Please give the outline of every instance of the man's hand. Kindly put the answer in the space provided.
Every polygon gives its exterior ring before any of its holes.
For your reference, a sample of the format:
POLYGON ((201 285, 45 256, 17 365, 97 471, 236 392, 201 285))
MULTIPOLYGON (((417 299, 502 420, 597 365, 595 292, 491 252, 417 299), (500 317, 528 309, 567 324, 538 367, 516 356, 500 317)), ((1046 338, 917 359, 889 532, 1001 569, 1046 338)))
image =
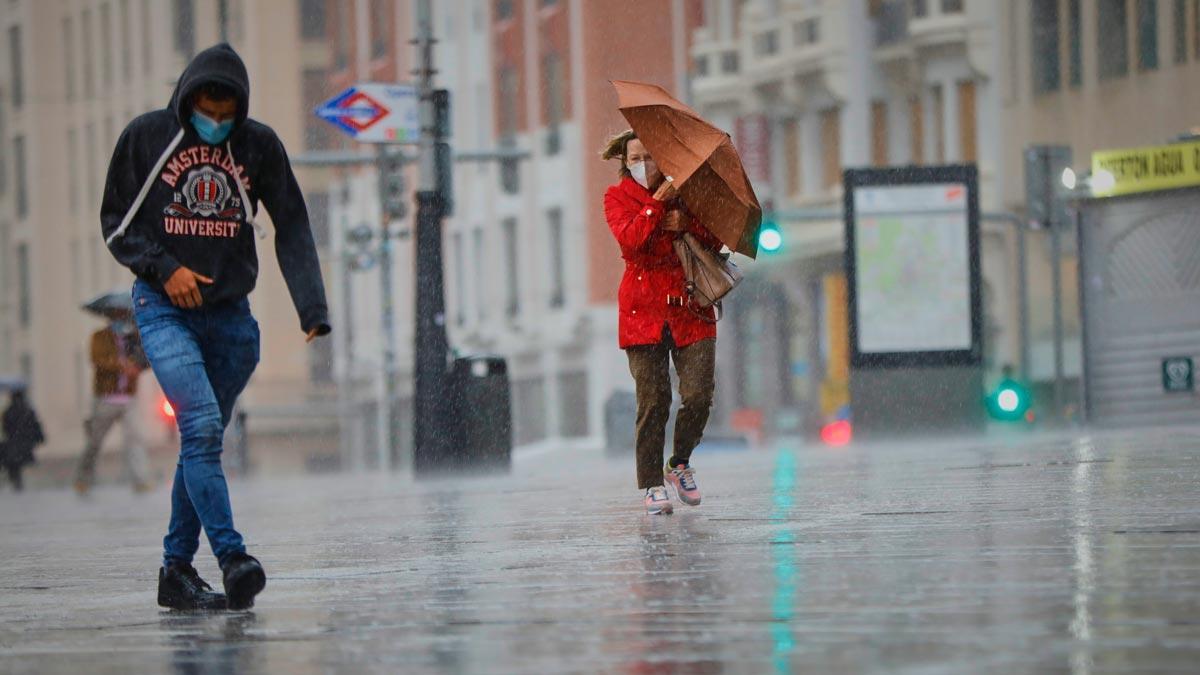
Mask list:
POLYGON ((200 307, 203 301, 198 283, 202 283, 210 285, 214 283, 212 279, 196 273, 185 267, 179 267, 164 284, 164 289, 173 304, 181 308, 192 309, 200 307))
POLYGON ((661 201, 667 201, 677 196, 677 192, 672 181, 668 179, 664 179, 653 195, 654 199, 661 201))

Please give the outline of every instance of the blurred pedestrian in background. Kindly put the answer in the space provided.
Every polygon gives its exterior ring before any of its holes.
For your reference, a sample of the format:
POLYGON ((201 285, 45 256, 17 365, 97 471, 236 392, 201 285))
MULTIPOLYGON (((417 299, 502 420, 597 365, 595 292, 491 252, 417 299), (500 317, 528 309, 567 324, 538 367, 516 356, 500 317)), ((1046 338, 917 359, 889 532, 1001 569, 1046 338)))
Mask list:
POLYGON ((0 444, 0 460, 17 492, 23 489, 22 471, 25 466, 35 462, 34 449, 46 441, 41 424, 36 413, 27 400, 24 389, 16 389, 11 392, 10 403, 2 416, 2 426, 4 437, 0 444))
POLYGON ((684 269, 674 247, 674 239, 687 231, 707 246, 718 250, 722 244, 682 208, 671 180, 666 180, 640 140, 631 129, 611 138, 602 152, 602 159, 620 159, 619 182, 607 189, 604 201, 606 220, 621 249, 626 268, 618 291, 620 348, 625 349, 637 396, 636 451, 638 489, 645 491, 644 504, 648 514, 671 514, 673 507, 664 483, 670 484, 681 502, 696 506, 702 500, 689 459, 702 437, 711 411, 714 389, 716 321, 707 321, 689 307, 684 269), (671 361, 678 375, 681 404, 676 421, 672 455, 663 469, 663 454, 672 402, 671 361))
POLYGON ((331 332, 322 275, 304 200, 281 141, 270 127, 248 117, 250 84, 244 61, 227 43, 199 52, 181 74, 168 107, 132 119, 118 140, 109 168, 101 211, 101 230, 112 255, 138 277, 132 290, 133 309, 145 353, 178 421, 181 448, 172 491, 172 509, 159 576, 158 605, 175 609, 249 609, 267 582, 262 563, 247 553, 242 535, 235 528, 227 481, 222 467, 223 437, 236 401, 259 363, 261 333, 248 303, 258 275, 255 212, 260 199, 275 225, 274 249, 307 342, 331 332), (191 565, 203 530, 222 570, 225 594, 215 593, 191 565))
POLYGON ((86 494, 91 488, 95 478, 96 462, 105 438, 114 425, 120 422, 123 428, 123 448, 127 470, 135 492, 146 492, 152 488, 148 478, 146 450, 141 428, 136 417, 134 403, 139 375, 147 366, 138 334, 129 315, 93 333, 90 343, 90 354, 94 371, 92 416, 84 422, 86 445, 78 466, 75 488, 80 495, 86 494))

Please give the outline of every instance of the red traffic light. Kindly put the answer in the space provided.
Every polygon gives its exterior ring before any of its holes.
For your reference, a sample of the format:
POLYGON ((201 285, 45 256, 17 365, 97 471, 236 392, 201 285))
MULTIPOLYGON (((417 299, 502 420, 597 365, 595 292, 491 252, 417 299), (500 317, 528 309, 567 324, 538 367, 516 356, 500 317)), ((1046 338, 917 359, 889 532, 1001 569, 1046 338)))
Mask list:
POLYGON ((847 445, 851 442, 853 434, 850 420, 837 420, 822 427, 820 434, 822 442, 832 447, 841 447, 847 445))

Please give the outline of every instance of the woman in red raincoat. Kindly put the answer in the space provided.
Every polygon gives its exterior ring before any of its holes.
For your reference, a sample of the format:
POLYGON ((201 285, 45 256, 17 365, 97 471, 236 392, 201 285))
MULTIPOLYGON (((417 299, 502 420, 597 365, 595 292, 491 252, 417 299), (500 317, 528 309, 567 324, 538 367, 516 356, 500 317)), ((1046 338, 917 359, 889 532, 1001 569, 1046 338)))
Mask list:
POLYGON ((673 248, 673 241, 686 230, 714 249, 722 246, 698 221, 686 213, 671 181, 664 177, 640 140, 631 130, 611 138, 602 153, 602 159, 620 159, 619 182, 607 189, 604 201, 606 219, 625 260, 625 272, 618 292, 620 348, 625 349, 636 387, 637 405, 636 445, 638 489, 644 490, 647 514, 672 513, 671 499, 663 483, 669 484, 682 504, 698 505, 701 499, 689 458, 702 437, 712 405, 715 383, 714 379, 716 324, 698 315, 688 304, 683 267, 673 248), (676 422, 672 456, 662 469, 666 427, 672 403, 670 365, 673 361, 678 375, 681 403, 676 422))

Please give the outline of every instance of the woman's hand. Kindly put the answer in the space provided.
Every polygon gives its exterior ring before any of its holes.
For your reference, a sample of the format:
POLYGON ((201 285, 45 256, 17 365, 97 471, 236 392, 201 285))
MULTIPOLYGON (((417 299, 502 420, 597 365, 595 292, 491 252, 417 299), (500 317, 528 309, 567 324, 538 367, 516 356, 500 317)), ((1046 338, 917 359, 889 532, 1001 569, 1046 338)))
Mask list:
POLYGON ((677 209, 671 209, 666 212, 661 222, 661 228, 666 231, 683 231, 687 229, 687 222, 688 220, 683 212, 677 209))
POLYGON ((667 201, 678 196, 678 194, 673 183, 670 179, 664 179, 655 192, 653 198, 659 201, 667 201))

